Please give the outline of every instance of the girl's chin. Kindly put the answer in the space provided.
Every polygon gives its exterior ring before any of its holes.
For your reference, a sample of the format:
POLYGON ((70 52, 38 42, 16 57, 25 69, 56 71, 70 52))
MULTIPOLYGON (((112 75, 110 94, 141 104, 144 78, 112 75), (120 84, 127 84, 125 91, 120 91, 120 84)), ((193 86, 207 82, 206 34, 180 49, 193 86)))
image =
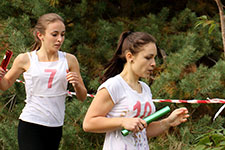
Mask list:
POLYGON ((151 74, 152 73, 147 73, 141 78, 146 78, 146 79, 150 78, 151 74))
POLYGON ((149 74, 145 74, 145 75, 140 76, 140 78, 149 78, 151 76, 149 74))
POLYGON ((59 51, 61 49, 57 47, 58 48, 54 47, 53 50, 54 51, 59 51))

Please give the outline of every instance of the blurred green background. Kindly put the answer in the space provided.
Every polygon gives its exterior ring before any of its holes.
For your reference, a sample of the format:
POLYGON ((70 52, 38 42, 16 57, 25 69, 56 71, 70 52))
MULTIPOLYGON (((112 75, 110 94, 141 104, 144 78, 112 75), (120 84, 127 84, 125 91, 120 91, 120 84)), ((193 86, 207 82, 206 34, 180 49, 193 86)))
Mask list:
MULTIPOLYGON (((29 51, 34 41, 32 35, 31 30, 34 26, 39 16, 46 13, 54 12, 60 15, 65 19, 66 31, 66 38, 61 50, 74 54, 77 58, 79 62, 82 76, 89 94, 94 94, 100 84, 98 80, 103 71, 104 67, 114 53, 120 33, 127 30, 148 32, 156 38, 158 46, 167 53, 165 59, 157 57, 157 67, 155 72, 151 79, 147 80, 143 80, 151 87, 154 99, 181 99, 188 100, 195 99, 204 100, 207 98, 225 98, 225 64, 221 28, 218 8, 214 0, 183 0, 181 1, 171 0, 60 0, 0 0, 0 58, 3 58, 6 49, 12 50, 14 54, 8 68, 12 66, 12 60, 20 53, 29 51)), ((151 150, 212 150, 225 150, 225 128, 224 110, 214 122, 212 119, 222 104, 185 104, 163 103, 155 103, 158 110, 168 104, 172 109, 184 106, 188 108, 191 116, 187 123, 181 125, 175 128, 171 128, 167 133, 155 138, 149 139, 149 146, 151 150)), ((88 97, 86 101, 82 103, 74 97, 67 97, 65 122, 60 150, 101 150, 105 134, 84 133, 82 129, 82 122, 87 109, 93 99, 88 97)), ((11 88, 4 92, 0 91, 0 150, 18 150, 17 137, 17 132, 18 118, 24 105, 25 95, 24 85, 21 83, 15 83, 11 88)), ((73 91, 70 85, 68 90, 73 91)), ((225 1, 221 1, 225 6, 225 1)), ((18 79, 23 80, 22 76, 18 79)))

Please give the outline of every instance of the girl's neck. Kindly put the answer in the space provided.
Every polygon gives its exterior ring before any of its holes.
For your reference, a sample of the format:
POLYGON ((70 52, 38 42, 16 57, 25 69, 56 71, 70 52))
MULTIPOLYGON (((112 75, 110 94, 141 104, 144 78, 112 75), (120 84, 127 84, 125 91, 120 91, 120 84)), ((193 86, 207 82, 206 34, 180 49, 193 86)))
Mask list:
POLYGON ((124 69, 120 74, 120 75, 132 89, 138 91, 136 92, 141 93, 142 89, 140 84, 139 82, 139 78, 130 72, 126 71, 126 69, 124 69))
POLYGON ((39 61, 46 62, 57 61, 58 59, 58 52, 52 52, 48 51, 43 48, 40 48, 37 52, 38 57, 39 61))
POLYGON ((122 71, 120 74, 121 76, 125 81, 133 84, 138 83, 139 79, 139 78, 136 77, 132 74, 125 71, 122 71))

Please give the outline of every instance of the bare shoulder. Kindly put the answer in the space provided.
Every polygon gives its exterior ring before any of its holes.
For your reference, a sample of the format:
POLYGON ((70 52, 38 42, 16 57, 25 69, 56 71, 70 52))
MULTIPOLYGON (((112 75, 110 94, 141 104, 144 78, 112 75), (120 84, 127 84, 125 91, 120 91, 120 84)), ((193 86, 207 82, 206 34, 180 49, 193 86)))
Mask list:
POLYGON ((25 68, 28 68, 30 63, 29 57, 27 53, 22 53, 18 55, 15 59, 13 65, 19 66, 18 67, 23 69, 26 70, 28 70, 25 68))
POLYGON ((78 70, 79 70, 79 64, 77 59, 76 56, 73 55, 69 53, 66 53, 66 57, 68 64, 68 65, 71 70, 75 70, 73 69, 78 70))
POLYGON ((91 106, 93 109, 93 113, 100 115, 101 115, 105 116, 113 107, 115 105, 109 93, 106 88, 103 88, 99 90, 96 95, 92 102, 91 106), (105 107, 102 107, 103 106, 105 107))
POLYGON ((111 97, 107 89, 105 88, 100 89, 97 93, 96 96, 96 97, 104 100, 107 102, 113 102, 111 97))
POLYGON ((70 61, 74 62, 74 61, 78 62, 76 56, 73 55, 69 53, 66 53, 66 57, 68 61, 70 61))
POLYGON ((25 62, 29 61, 29 57, 27 53, 22 53, 20 54, 14 59, 20 62, 21 60, 21 62, 25 62))

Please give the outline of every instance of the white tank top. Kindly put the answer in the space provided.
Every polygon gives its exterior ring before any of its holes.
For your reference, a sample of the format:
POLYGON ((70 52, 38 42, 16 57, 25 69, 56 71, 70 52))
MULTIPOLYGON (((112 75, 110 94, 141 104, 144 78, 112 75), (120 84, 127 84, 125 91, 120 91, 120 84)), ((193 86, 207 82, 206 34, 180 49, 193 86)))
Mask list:
POLYGON ((66 71, 68 68, 68 64, 65 55, 67 54, 60 51, 58 53, 58 61, 50 62, 39 62, 38 57, 35 50, 34 52, 28 53, 30 61, 30 68, 23 74, 25 82, 26 94, 26 101, 25 99, 26 104, 20 116, 21 120, 42 125, 47 126, 62 126, 64 121, 65 107, 65 99, 67 95, 67 85, 68 83, 66 77, 67 72, 66 71))
MULTIPOLYGON (((141 85, 142 89, 142 93, 139 93, 131 88, 126 82, 120 75, 116 75, 116 76, 109 79, 101 85, 98 89, 99 90, 103 89, 101 88, 106 88, 110 95, 114 104, 114 106, 111 110, 107 115, 108 118, 125 117, 137 117, 144 118, 155 112, 155 106, 152 100, 152 95, 149 87, 146 83, 139 81, 141 85)), ((121 130, 116 130, 111 132, 107 132, 105 138, 104 144, 103 146, 103 150, 149 150, 148 140, 147 138, 146 131, 145 129, 135 134, 133 132, 126 136, 121 135, 121 130)))

